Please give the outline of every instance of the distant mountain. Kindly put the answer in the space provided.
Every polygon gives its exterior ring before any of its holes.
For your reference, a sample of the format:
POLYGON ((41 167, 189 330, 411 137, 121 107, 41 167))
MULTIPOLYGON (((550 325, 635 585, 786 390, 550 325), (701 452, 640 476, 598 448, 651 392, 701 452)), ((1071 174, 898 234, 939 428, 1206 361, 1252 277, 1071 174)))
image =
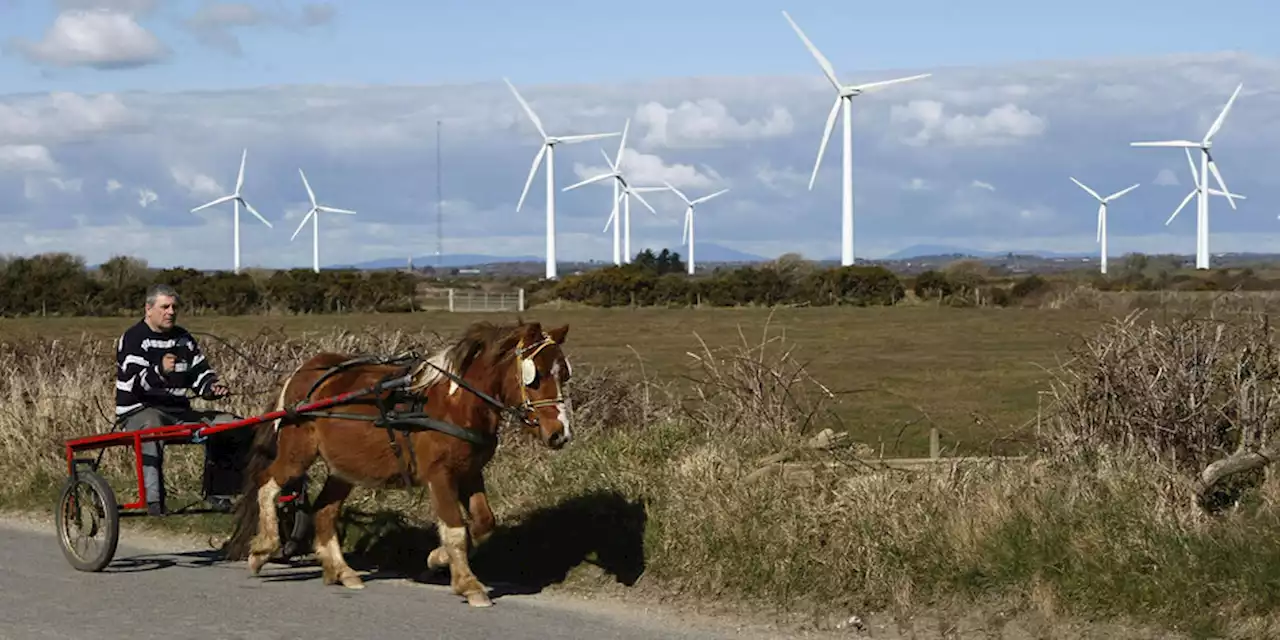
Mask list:
MULTIPOLYGON (((695 243, 695 262, 699 264, 709 262, 762 262, 770 259, 761 256, 744 252, 713 243, 695 243)), ((687 261, 687 247, 672 248, 681 254, 681 259, 687 261)))
POLYGON ((913 245, 881 258, 885 260, 905 260, 925 257, 946 256, 965 256, 977 258, 998 258, 1009 254, 1047 258, 1074 258, 1089 257, 1095 254, 1080 252, 1062 252, 1027 250, 999 251, 986 251, 946 245, 913 245))
MULTIPOLYGON (((530 255, 518 256, 499 256, 483 254, 446 254, 441 257, 440 264, 445 267, 466 267, 487 264, 521 262, 543 262, 543 257, 530 255)), ((408 257, 401 258, 384 258, 347 265, 327 265, 323 268, 336 269, 346 268, 367 269, 380 269, 408 267, 408 257)), ((413 264, 415 268, 428 267, 435 267, 437 263, 435 255, 413 257, 413 264)))

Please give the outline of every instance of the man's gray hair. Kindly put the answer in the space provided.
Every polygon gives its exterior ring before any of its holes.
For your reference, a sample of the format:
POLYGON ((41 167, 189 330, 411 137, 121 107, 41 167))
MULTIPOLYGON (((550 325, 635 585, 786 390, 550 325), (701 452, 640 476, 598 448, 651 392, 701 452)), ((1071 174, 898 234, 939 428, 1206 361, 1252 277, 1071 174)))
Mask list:
POLYGON ((179 300, 178 292, 172 287, 166 284, 154 284, 147 290, 146 299, 146 304, 148 307, 153 306, 159 296, 165 296, 173 298, 175 302, 179 300))

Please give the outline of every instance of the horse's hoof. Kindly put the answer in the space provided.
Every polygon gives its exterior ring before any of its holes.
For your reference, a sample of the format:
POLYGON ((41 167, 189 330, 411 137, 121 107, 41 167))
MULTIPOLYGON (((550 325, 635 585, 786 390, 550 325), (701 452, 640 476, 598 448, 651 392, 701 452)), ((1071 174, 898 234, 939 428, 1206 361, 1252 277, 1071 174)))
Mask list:
POLYGON ((429 554, 427 561, 427 567, 432 571, 437 571, 445 568, 449 566, 449 559, 447 551, 442 547, 438 547, 429 554))
POLYGON ((366 587, 360 577, 353 573, 346 573, 341 578, 341 582, 344 587, 351 589, 362 589, 366 587))
POLYGON ((270 557, 266 554, 252 553, 248 560, 248 568, 251 576, 258 576, 262 568, 267 562, 270 557))
POLYGON ((472 607, 482 608, 494 606, 487 594, 481 591, 471 593, 466 596, 468 604, 472 607))

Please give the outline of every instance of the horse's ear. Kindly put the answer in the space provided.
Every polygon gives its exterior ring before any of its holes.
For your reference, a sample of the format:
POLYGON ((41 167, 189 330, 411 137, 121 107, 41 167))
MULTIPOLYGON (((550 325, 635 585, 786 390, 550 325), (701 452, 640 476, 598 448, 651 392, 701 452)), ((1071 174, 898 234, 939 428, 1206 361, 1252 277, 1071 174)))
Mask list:
POLYGON ((563 344, 569 330, 569 325, 567 323, 559 327, 554 328, 549 331, 549 334, 554 341, 558 344, 563 344))

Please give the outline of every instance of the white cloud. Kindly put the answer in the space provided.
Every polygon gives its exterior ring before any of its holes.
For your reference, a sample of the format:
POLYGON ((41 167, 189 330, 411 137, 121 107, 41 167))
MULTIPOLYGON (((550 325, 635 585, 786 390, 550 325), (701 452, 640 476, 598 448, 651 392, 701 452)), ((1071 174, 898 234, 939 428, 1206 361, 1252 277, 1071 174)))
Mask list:
POLYGON ((1007 144, 1042 135, 1047 127, 1046 119, 1014 104, 1008 103, 996 107, 981 115, 960 114, 948 115, 943 103, 933 100, 913 100, 904 105, 894 106, 889 114, 891 123, 903 128, 916 128, 915 132, 903 139, 910 145, 923 145, 935 141, 947 142, 962 146, 996 145, 1007 144))
POLYGON ((56 142, 100 134, 132 126, 139 122, 130 109, 114 94, 105 94, 89 97, 59 90, 44 96, 32 98, 28 97, 0 102, 0 142, 56 142))
POLYGON ((174 182, 183 188, 190 197, 207 201, 229 194, 217 180, 205 174, 183 167, 170 167, 170 176, 174 182))
POLYGON ((975 179, 971 182, 971 186, 975 188, 989 190, 987 191, 995 192, 996 188, 990 183, 975 179))
POLYGON ((139 188, 135 191, 138 196, 138 203, 140 207, 145 208, 158 200, 158 196, 156 192, 148 188, 142 187, 144 188, 139 188))
POLYGON ((1176 175, 1172 170, 1166 168, 1160 170, 1153 182, 1157 185, 1166 186, 1178 186, 1180 183, 1176 175))
POLYGON ((117 69, 137 67, 159 62, 169 56, 169 49, 153 34, 138 23, 131 14, 110 9, 98 8, 94 9, 69 9, 59 13, 41 41, 29 42, 24 39, 15 39, 11 46, 34 62, 63 67, 85 66, 100 69, 117 69))
POLYGON ((251 4, 242 2, 222 2, 215 0, 206 0, 197 12, 183 22, 184 26, 206 45, 237 56, 243 53, 236 31, 248 28, 279 27, 298 29, 320 26, 332 22, 336 9, 333 3, 310 3, 302 5, 300 12, 297 16, 272 12, 251 4))
POLYGON ((0 147, 0 171, 6 171, 22 173, 27 172, 57 172, 58 166, 47 147, 40 145, 5 145, 0 147))
POLYGON ((920 177, 914 177, 907 182, 904 188, 910 191, 924 191, 932 189, 932 185, 926 180, 920 177))
POLYGON ((658 102, 648 102, 637 107, 634 118, 636 125, 647 127, 647 131, 638 144, 645 147, 694 148, 789 135, 794 129, 793 117, 785 107, 774 106, 767 117, 739 121, 719 99, 703 98, 695 101, 684 101, 674 108, 669 108, 658 102))
POLYGON ((118 190, 122 188, 123 185, 117 180, 113 179, 107 179, 105 189, 107 193, 113 193, 118 190))
MULTIPOLYGON (((638 152, 628 147, 624 152, 620 170, 632 186, 663 186, 664 180, 676 187, 704 188, 719 185, 724 179, 712 169, 704 166, 702 171, 689 164, 667 164, 657 155, 638 152)), ((580 163, 574 163, 574 172, 581 180, 612 171, 606 166, 587 166, 580 163)))

